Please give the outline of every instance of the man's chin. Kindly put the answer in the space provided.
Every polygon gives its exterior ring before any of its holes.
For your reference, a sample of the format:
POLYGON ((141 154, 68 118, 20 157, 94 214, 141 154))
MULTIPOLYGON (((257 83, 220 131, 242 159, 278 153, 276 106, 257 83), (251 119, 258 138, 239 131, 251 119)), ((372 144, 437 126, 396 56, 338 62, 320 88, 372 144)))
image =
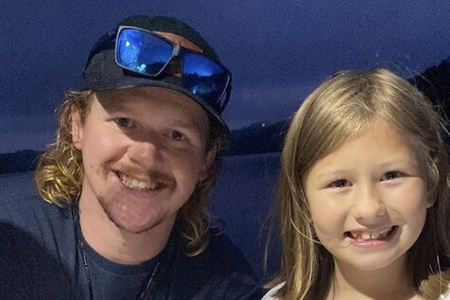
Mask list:
POLYGON ((129 216, 117 215, 110 211, 105 210, 106 215, 107 215, 109 220, 118 228, 122 231, 130 233, 139 234, 150 231, 150 230, 159 226, 162 222, 162 218, 151 218, 149 215, 145 216, 145 220, 139 217, 133 217, 129 216))
POLYGON ((100 203, 103 211, 111 223, 113 223, 115 226, 123 231, 137 234, 145 232, 150 230, 156 227, 162 223, 163 219, 159 214, 152 209, 142 209, 137 211, 129 206, 124 208, 124 204, 116 201, 107 204, 103 199, 100 199, 100 203))
POLYGON ((119 218, 116 218, 113 216, 108 215, 109 218, 115 225, 117 227, 123 231, 130 233, 139 234, 147 232, 157 227, 162 223, 162 220, 151 220, 144 222, 139 223, 134 220, 123 220, 119 218))

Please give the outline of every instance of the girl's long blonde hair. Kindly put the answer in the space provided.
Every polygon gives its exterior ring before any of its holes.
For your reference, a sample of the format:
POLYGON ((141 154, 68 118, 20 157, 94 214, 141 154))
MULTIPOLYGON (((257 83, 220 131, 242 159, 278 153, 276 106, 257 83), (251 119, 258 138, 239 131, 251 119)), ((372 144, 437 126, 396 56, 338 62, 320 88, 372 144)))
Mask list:
POLYGON ((409 281, 422 295, 428 294, 420 289, 420 283, 430 275, 439 271, 438 254, 448 254, 450 216, 449 193, 450 189, 449 168, 446 147, 443 137, 445 129, 439 115, 433 108, 431 104, 418 90, 405 80, 384 69, 371 71, 348 71, 340 72, 318 87, 303 103, 291 122, 282 153, 277 200, 277 220, 282 247, 282 259, 280 272, 270 286, 285 282, 284 286, 276 295, 282 299, 297 299, 318 300, 325 299, 332 287, 334 266, 333 256, 321 245, 315 234, 302 182, 307 171, 320 159, 330 153, 349 138, 359 133, 375 115, 389 122, 405 136, 416 152, 424 158, 428 175, 428 188, 435 201, 434 206, 428 209, 426 222, 419 238, 408 252, 405 274, 410 276, 409 281))

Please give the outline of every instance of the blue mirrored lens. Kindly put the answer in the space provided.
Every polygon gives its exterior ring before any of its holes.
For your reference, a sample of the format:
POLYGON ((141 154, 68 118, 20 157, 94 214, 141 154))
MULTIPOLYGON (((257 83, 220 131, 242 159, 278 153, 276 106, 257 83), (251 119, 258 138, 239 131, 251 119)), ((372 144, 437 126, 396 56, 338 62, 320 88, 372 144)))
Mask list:
POLYGON ((116 59, 118 64, 122 67, 129 70, 143 74, 154 76, 158 75, 168 63, 173 51, 173 46, 165 40, 141 30, 129 28, 121 30, 118 37, 116 47, 116 59))
POLYGON ((185 51, 182 64, 183 70, 184 87, 192 93, 208 101, 208 103, 216 109, 220 109, 220 102, 230 79, 229 72, 219 64, 201 55, 191 52, 185 51))

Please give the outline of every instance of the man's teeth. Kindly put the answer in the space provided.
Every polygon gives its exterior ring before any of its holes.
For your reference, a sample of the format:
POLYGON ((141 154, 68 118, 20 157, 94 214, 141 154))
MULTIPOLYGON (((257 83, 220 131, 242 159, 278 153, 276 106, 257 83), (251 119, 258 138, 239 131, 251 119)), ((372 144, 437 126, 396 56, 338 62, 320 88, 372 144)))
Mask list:
POLYGON ((393 228, 388 228, 390 229, 385 229, 381 231, 377 232, 371 232, 373 233, 365 232, 356 234, 352 234, 352 237, 357 240, 361 240, 366 241, 377 239, 384 238, 388 236, 392 229, 393 228))
POLYGON ((140 190, 154 190, 156 189, 158 185, 156 182, 152 182, 140 181, 134 178, 132 178, 124 174, 123 173, 120 177, 121 180, 124 185, 130 188, 140 190))

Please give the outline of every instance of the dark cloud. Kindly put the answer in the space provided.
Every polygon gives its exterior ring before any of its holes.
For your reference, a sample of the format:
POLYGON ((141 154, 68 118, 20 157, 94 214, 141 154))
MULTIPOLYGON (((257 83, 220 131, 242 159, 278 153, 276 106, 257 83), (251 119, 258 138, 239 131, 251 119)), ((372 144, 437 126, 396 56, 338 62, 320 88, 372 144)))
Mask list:
POLYGON ((311 89, 328 75, 340 69, 359 68, 388 67, 397 71, 402 75, 415 74, 449 56, 450 34, 448 16, 450 2, 445 0, 425 1, 418 0, 342 1, 291 0, 278 1, 260 0, 197 1, 159 0, 154 1, 140 0, 130 2, 114 0, 64 2, 46 1, 17 1, 7 0, 2 2, 0 13, 0 82, 2 86, 0 97, 0 113, 27 118, 42 114, 51 119, 55 106, 60 102, 64 90, 82 87, 82 70, 91 46, 100 36, 127 15, 136 14, 167 15, 179 17, 200 31, 217 50, 224 64, 233 71, 234 81, 233 97, 224 117, 233 129, 253 122, 283 118, 290 115, 298 106, 300 101, 311 89))

